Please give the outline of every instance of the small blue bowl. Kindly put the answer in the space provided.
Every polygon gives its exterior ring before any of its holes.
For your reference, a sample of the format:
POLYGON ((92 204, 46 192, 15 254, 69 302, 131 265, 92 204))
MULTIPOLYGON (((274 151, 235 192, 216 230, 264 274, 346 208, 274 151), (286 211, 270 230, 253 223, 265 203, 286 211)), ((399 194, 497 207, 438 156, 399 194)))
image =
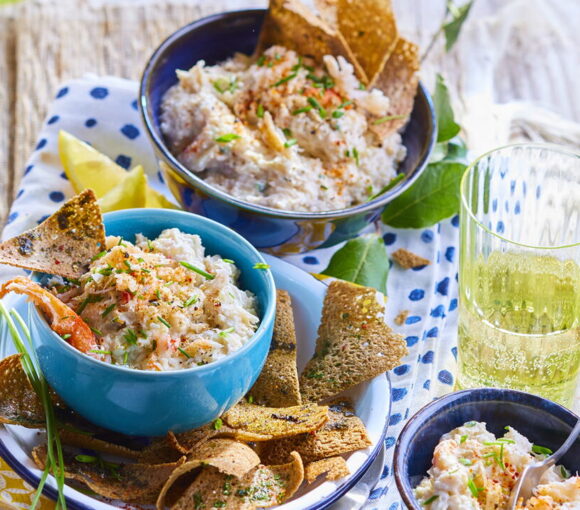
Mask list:
POLYGON ((387 203, 411 186, 425 168, 434 145, 436 134, 435 114, 431 99, 423 85, 419 84, 410 119, 402 135, 407 155, 397 171, 407 177, 393 188, 372 201, 345 209, 320 212, 292 212, 251 204, 211 186, 186 168, 170 151, 166 144, 160 128, 160 103, 165 92, 177 82, 176 69, 190 69, 200 59, 211 65, 229 58, 236 52, 252 54, 256 46, 260 29, 266 12, 263 8, 221 13, 198 20, 178 30, 162 43, 150 58, 143 73, 140 87, 139 106, 146 130, 158 157, 169 188, 184 209, 209 217, 230 227, 245 237, 255 246, 276 255, 295 253, 331 246, 354 237, 378 217, 387 203))
POLYGON ((80 352, 51 330, 43 316, 33 304, 28 308, 32 334, 41 368, 49 384, 70 407, 92 422, 105 428, 130 435, 159 436, 171 431, 180 432, 211 422, 239 401, 253 385, 261 370, 270 346, 275 312, 275 286, 270 270, 252 269, 255 263, 264 263, 264 259, 248 242, 231 230, 211 220, 182 211, 150 209, 135 209, 115 212, 103 215, 107 235, 119 235, 132 242, 136 233, 141 233, 150 238, 156 238, 163 229, 175 227, 184 232, 199 235, 208 254, 216 254, 234 260, 241 273, 239 283, 242 288, 252 291, 257 297, 261 322, 254 336, 239 350, 224 358, 207 365, 180 370, 163 372, 142 371, 105 363, 80 352))
MULTIPOLYGON (((404 502, 409 509, 420 510, 425 509, 414 497, 413 490, 420 482, 432 465, 433 452, 442 435, 472 420, 486 422, 488 431, 500 436, 505 433, 504 427, 508 425, 513 427, 534 443, 556 450, 562 445, 579 418, 572 412, 553 402, 535 395, 507 389, 483 388, 460 391, 452 393, 430 403, 417 412, 407 423, 403 429, 396 444, 394 456, 394 471, 397 487, 404 502)), ((579 439, 558 464, 564 465, 571 472, 580 471, 580 441, 579 439)))

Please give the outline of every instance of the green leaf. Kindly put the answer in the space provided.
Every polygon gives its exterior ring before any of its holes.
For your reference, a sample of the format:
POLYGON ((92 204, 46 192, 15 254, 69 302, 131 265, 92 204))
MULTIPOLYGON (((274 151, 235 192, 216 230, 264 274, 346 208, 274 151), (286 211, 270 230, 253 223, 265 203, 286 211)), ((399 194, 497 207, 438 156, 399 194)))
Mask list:
POLYGON ((398 228, 423 228, 434 224, 458 212, 459 208, 459 184, 466 165, 460 162, 441 161, 436 163, 429 164, 426 170, 417 180, 412 187, 388 204, 383 213, 382 219, 385 224, 398 228))
POLYGON ((446 52, 449 52, 456 42, 459 36, 463 24, 467 18, 474 1, 471 0, 457 8, 452 1, 447 1, 447 10, 451 13, 452 17, 451 21, 443 25, 443 27, 446 43, 445 48, 446 52))
POLYGON ((349 241, 331 257, 328 267, 321 272, 323 274, 377 289, 386 295, 386 284, 389 267, 388 259, 382 238, 376 234, 367 234, 349 241))
POLYGON ((437 138, 437 142, 444 142, 449 140, 456 136, 460 130, 460 126, 454 121, 454 114, 452 109, 448 90, 443 77, 439 74, 437 74, 435 91, 433 99, 437 118, 437 125, 438 131, 437 138))

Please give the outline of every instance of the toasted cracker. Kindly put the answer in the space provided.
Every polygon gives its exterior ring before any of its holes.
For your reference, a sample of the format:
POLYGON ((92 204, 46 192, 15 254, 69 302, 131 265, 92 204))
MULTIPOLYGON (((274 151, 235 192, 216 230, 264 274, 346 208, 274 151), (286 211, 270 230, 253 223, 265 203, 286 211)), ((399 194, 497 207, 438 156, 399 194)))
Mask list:
POLYGON ((184 448, 174 433, 170 431, 164 437, 155 439, 145 448, 139 452, 138 461, 142 463, 159 463, 176 461, 190 450, 190 448, 184 448))
POLYGON ((314 58, 318 62, 322 62, 324 55, 344 56, 354 67, 358 78, 365 83, 368 82, 366 74, 357 61, 345 40, 338 30, 333 29, 321 18, 317 16, 299 0, 271 0, 268 12, 263 24, 257 49, 257 53, 261 53, 270 46, 280 45, 297 52, 298 54, 314 58))
POLYGON ((431 263, 429 260, 403 248, 399 248, 399 249, 392 253, 391 257, 398 265, 404 269, 408 269, 420 267, 423 267, 431 263))
POLYGON ((296 338, 291 300, 287 291, 277 290, 276 315, 273 336, 268 356, 258 379, 249 393, 256 404, 274 407, 288 407, 302 404, 299 390, 296 360, 296 338))
POLYGON ((362 421, 355 415, 351 405, 345 401, 337 401, 329 406, 329 420, 322 428, 315 433, 302 435, 276 441, 271 441, 265 444, 260 452, 260 458, 267 463, 278 463, 287 461, 290 452, 295 451, 299 453, 305 463, 312 462, 326 458, 336 456, 365 448, 371 445, 366 429, 362 421))
POLYGON ((378 302, 376 290, 339 280, 330 283, 324 302, 323 312, 314 356, 308 363, 300 379, 300 388, 303 400, 307 402, 320 402, 356 385, 361 382, 369 380, 399 365, 400 359, 407 354, 406 344, 403 337, 393 332, 384 321, 384 306, 378 302))
POLYGON ((225 427, 232 429, 240 440, 247 440, 251 441, 258 437, 262 440, 278 439, 318 430, 328 420, 327 407, 312 404, 283 408, 276 408, 240 403, 229 410, 222 418, 225 427))
POLYGON ((44 409, 41 402, 31 384, 22 366, 20 354, 14 354, 0 361, 0 423, 11 424, 16 424, 31 428, 45 427, 45 416, 44 409))
MULTIPOLYGON (((104 497, 143 504, 154 503, 160 490, 165 482, 176 469, 185 462, 185 456, 176 462, 160 464, 120 464, 105 462, 80 462, 73 453, 64 452, 65 478, 76 480, 83 483, 96 493, 104 497)), ((44 469, 47 456, 46 446, 37 446, 32 451, 33 460, 40 469, 44 469)))
POLYGON ((65 427, 59 429, 59 436, 62 443, 80 448, 93 450, 99 452, 126 458, 137 460, 140 456, 140 452, 129 448, 125 446, 96 438, 91 435, 73 430, 65 427))
POLYGON ((340 32, 357 61, 364 70, 368 80, 367 84, 369 88, 373 87, 376 80, 381 73, 394 49, 398 38, 398 33, 393 8, 390 0, 338 0, 336 21, 340 32))
POLYGON ((413 109, 415 97, 419 80, 419 60, 418 47, 413 43, 403 38, 399 38, 393 51, 380 74, 373 85, 382 91, 391 100, 387 116, 398 117, 376 125, 372 124, 371 129, 383 140, 406 124, 413 109))
POLYGON ((86 272, 92 257, 104 249, 105 237, 101 214, 95 195, 92 190, 86 190, 68 201, 56 212, 38 226, 0 244, 0 263, 70 278, 77 278, 86 272))
POLYGON ((399 312, 399 313, 395 318, 394 320, 395 324, 399 325, 400 326, 404 324, 406 320, 410 313, 410 311, 408 310, 403 310, 399 312))
POLYGON ((317 461, 311 462, 305 466, 305 477, 308 483, 311 483, 316 480, 319 476, 326 475, 326 479, 331 481, 340 479, 349 475, 350 471, 344 458, 339 456, 323 459, 317 461))
POLYGON ((195 448, 188 456, 189 460, 174 471, 164 484, 157 498, 157 504, 159 508, 164 508, 167 499, 171 505, 173 501, 180 499, 183 503, 178 503, 177 508, 188 508, 183 506, 185 502, 180 494, 188 480, 203 466, 211 466, 219 471, 220 475, 225 475, 226 479, 232 478, 240 479, 260 463, 260 459, 252 449, 243 443, 228 439, 212 439, 195 448))
MULTIPOLYGON (((200 508, 226 508, 230 510, 251 510, 279 505, 292 496, 301 484, 304 477, 304 470, 299 454, 293 453, 291 462, 282 465, 272 466, 259 465, 251 470, 241 479, 226 474, 211 466, 205 467, 187 488, 182 493, 174 503, 170 505, 171 510, 196 510, 200 508)), ((157 503, 158 510, 165 508, 165 498, 160 498, 157 503)))

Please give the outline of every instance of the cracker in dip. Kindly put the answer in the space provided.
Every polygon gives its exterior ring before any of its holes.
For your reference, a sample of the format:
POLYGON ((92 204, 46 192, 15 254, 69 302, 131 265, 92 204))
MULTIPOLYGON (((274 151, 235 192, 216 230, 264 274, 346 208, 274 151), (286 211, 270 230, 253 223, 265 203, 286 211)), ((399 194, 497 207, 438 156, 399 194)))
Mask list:
MULTIPOLYGON (((433 510, 480 510, 492 508, 499 510, 507 509, 511 491, 526 466, 544 456, 550 450, 535 446, 525 437, 511 427, 506 427, 507 431, 503 438, 498 438, 486 429, 486 423, 471 421, 443 435, 434 452, 433 465, 427 475, 414 490, 416 499, 426 508, 433 510)), ((534 490, 534 497, 529 500, 525 506, 517 506, 521 510, 557 509, 568 510, 580 508, 580 480, 578 476, 570 478, 570 473, 562 466, 554 466, 544 473, 539 486, 534 490)))
POLYGON ((61 290, 59 297, 82 317, 96 335, 100 347, 90 353, 104 361, 137 369, 162 371, 188 368, 213 362, 237 350, 251 338, 258 326, 256 297, 250 292, 242 290, 237 286, 239 271, 233 262, 217 255, 206 256, 199 236, 184 233, 174 227, 163 231, 157 239, 151 241, 138 233, 135 245, 118 237, 107 237, 106 249, 94 257, 87 272, 79 278, 79 286, 61 290))
POLYGON ((171 150, 185 166, 211 185, 247 202, 290 211, 321 211, 345 208, 362 203, 378 192, 395 177, 398 164, 404 159, 406 152, 398 132, 385 135, 380 126, 388 120, 389 100, 379 89, 365 90, 354 74, 353 66, 341 56, 325 56, 322 63, 317 63, 281 46, 272 46, 255 60, 241 54, 214 66, 208 66, 201 60, 188 71, 177 71, 179 82, 165 93, 162 103, 161 127, 171 150))

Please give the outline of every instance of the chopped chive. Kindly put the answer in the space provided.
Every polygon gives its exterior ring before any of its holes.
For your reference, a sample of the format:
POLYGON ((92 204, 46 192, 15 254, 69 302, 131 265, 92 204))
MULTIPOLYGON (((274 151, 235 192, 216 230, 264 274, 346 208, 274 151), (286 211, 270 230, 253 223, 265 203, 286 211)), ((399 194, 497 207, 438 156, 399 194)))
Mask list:
POLYGON ((155 294, 158 300, 161 300, 160 290, 158 288, 155 292, 155 294))
POLYGON ((224 259, 226 258, 222 259, 223 261, 224 262, 229 264, 233 264, 235 263, 234 261, 230 259, 224 259))
POLYGON ((180 354, 183 354, 186 358, 191 359, 191 357, 185 350, 180 347, 176 348, 182 353, 180 354))
POLYGON ((212 83, 215 89, 220 93, 222 93, 226 91, 228 86, 228 82, 224 79, 220 79, 213 82, 212 83))
POLYGON ((285 136, 287 138, 292 136, 292 133, 290 129, 288 128, 283 128, 282 131, 285 136))
POLYGON ((61 338, 65 339, 63 340, 68 340, 72 335, 70 333, 66 333, 62 335, 61 334, 61 338))
POLYGON ((125 245, 122 238, 120 238, 117 244, 117 246, 121 246, 125 247, 125 245))
POLYGON ((470 466, 473 464, 471 460, 464 458, 460 458, 458 459, 459 463, 460 463, 465 466, 470 466))
POLYGON ((150 239, 147 239, 147 245, 150 252, 154 250, 154 248, 150 239))
POLYGON ((289 75, 281 79, 272 85, 272 87, 275 87, 283 84, 293 79, 298 75, 296 74, 298 73, 294 72, 289 75))
POLYGON ((264 65, 266 58, 264 55, 261 55, 258 59, 256 63, 259 67, 262 67, 264 65))
POLYGON ((231 328, 228 328, 219 332, 218 335, 218 336, 222 337, 226 337, 229 333, 231 333, 235 331, 235 328, 233 327, 229 327, 231 328))
POLYGON ((306 106, 292 111, 292 115, 297 115, 302 113, 306 113, 312 110, 312 106, 306 106))
POLYGON ((83 463, 96 463, 98 460, 98 458, 94 456, 88 455, 77 455, 76 454, 75 459, 76 460, 83 463))
POLYGON ((314 97, 308 97, 308 99, 307 100, 312 107, 317 109, 318 113, 321 118, 325 118, 327 116, 327 112, 326 111, 314 97))
POLYGON ((560 467, 560 474, 562 478, 567 479, 571 477, 571 472, 566 469, 562 464, 560 467))
POLYGON ((123 261, 123 262, 125 266, 126 266, 129 271, 133 271, 133 269, 130 263, 126 260, 123 261))
POLYGON ((215 278, 215 275, 209 273, 185 261, 180 261, 179 264, 186 268, 195 272, 203 276, 207 279, 212 280, 215 278))
POLYGON ((349 158, 351 154, 349 149, 346 149, 344 152, 345 157, 349 158))
POLYGON ((132 329, 128 328, 123 336, 123 338, 126 342, 127 344, 132 345, 136 344, 138 338, 136 334, 132 329))
POLYGON ((428 505, 432 503, 434 501, 440 496, 436 495, 433 495, 422 503, 423 506, 428 505))
POLYGON ((473 426, 477 425, 477 422, 476 421, 469 421, 464 424, 465 427, 475 427, 473 426))
POLYGON ((360 83, 358 89, 361 90, 366 90, 366 86, 362 83, 360 83))
POLYGON ((99 336, 103 336, 103 333, 99 330, 90 326, 89 327, 93 333, 99 336))
POLYGON ((91 258, 91 261, 94 261, 99 259, 106 255, 107 251, 108 250, 103 250, 91 258))
POLYGON ((284 145, 285 148, 289 148, 297 144, 297 140, 293 138, 289 138, 284 144, 284 145))
POLYGON ((251 395, 249 395, 247 401, 248 399, 248 403, 250 404, 253 404, 254 402, 254 397, 251 395))
POLYGON ((113 271, 113 267, 110 266, 99 270, 96 272, 104 276, 109 276, 111 275, 113 271))
POLYGON ((359 157, 358 149, 354 148, 352 150, 353 159, 354 158, 357 165, 357 166, 360 164, 359 157))
POLYGON ((532 444, 532 452, 542 455, 550 455, 554 452, 550 449, 539 445, 534 444, 533 446, 532 444))
POLYGON ((128 364, 128 355, 129 355, 128 351, 125 351, 124 353, 123 360, 123 364, 126 365, 128 364))
POLYGON ((78 308, 76 313, 79 315, 81 314, 89 303, 95 303, 100 302, 103 298, 102 296, 98 296, 93 294, 89 294, 83 301, 78 308))
POLYGON ((107 350, 106 350, 93 349, 88 352, 99 354, 110 355, 113 353, 111 351, 107 350))
POLYGON ((481 456, 484 458, 487 458, 495 456, 495 452, 491 452, 487 453, 481 456))
POLYGON ((406 115, 388 115, 375 120, 370 124, 375 125, 379 125, 384 123, 388 121, 401 119, 406 117, 406 115))
POLYGON ((346 100, 337 107, 340 109, 341 109, 345 107, 353 104, 354 103, 350 100, 346 100))
POLYGON ((511 439, 505 438, 500 438, 495 441, 487 441, 483 442, 484 445, 489 446, 500 446, 503 444, 515 444, 515 441, 511 439))
POLYGON ((475 484, 473 478, 470 478, 467 483, 467 485, 473 497, 477 499, 479 495, 480 491, 481 492, 485 490, 482 488, 478 488, 475 484))
POLYGON ((171 325, 167 320, 160 316, 157 317, 159 321, 160 322, 166 326, 166 327, 170 329, 171 327, 171 325))
POLYGON ((168 287, 175 283, 175 282, 171 280, 167 282, 164 285, 164 287, 168 287))
POLYGON ((298 63, 292 67, 293 72, 294 71, 298 71, 302 66, 302 56, 299 56, 298 59, 298 63))
POLYGON ((227 143, 237 139, 238 139, 242 138, 238 135, 233 133, 228 133, 215 138, 215 142, 222 143, 227 143))
POLYGON ((340 118, 344 115, 344 111, 339 110, 335 110, 332 114, 332 117, 336 119, 340 118))
POLYGON ((320 186, 321 189, 326 191, 327 189, 328 191, 328 187, 322 184, 320 186))
POLYGON ((255 264, 254 264, 253 268, 256 269, 260 269, 265 270, 270 268, 270 265, 269 265, 265 263, 259 262, 255 264))
POLYGON ((464 443, 467 440, 468 436, 469 435, 462 435, 460 438, 460 444, 464 443))
POLYGON ((193 295, 184 302, 183 307, 186 308, 197 302, 198 298, 196 295, 193 295))
POLYGON ((258 104, 256 114, 258 118, 263 118, 264 116, 264 108, 262 104, 258 104))
POLYGON ((223 422, 221 418, 217 418, 214 422, 213 424, 213 428, 216 430, 220 430, 222 428, 223 424, 223 422))

